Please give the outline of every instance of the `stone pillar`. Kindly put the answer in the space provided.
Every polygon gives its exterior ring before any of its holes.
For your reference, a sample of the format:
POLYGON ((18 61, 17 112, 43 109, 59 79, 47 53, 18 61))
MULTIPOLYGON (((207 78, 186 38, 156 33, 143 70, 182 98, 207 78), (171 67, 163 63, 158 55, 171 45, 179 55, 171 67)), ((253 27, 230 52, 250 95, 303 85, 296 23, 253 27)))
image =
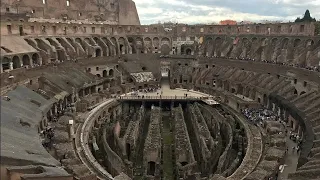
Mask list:
POLYGON ((288 112, 285 110, 284 109, 283 116, 283 120, 286 122, 288 122, 288 112))
POLYGON ((43 63, 42 58, 39 58, 39 65, 41 66, 43 63))
POLYGON ((13 62, 10 62, 9 65, 9 69, 12 70, 13 70, 13 62))
POLYGON ((0 64, 0 73, 3 73, 3 66, 4 65, 0 64))
POLYGON ((69 120, 69 125, 68 123, 69 131, 69 137, 71 141, 74 137, 74 121, 73 120, 69 120))
POLYGON ((31 57, 29 61, 30 61, 30 66, 33 66, 33 61, 31 57))
POLYGON ((276 106, 273 102, 272 105, 272 110, 275 111, 276 106))
POLYGON ((57 113, 57 104, 52 105, 54 106, 54 110, 53 114, 56 115, 57 113))

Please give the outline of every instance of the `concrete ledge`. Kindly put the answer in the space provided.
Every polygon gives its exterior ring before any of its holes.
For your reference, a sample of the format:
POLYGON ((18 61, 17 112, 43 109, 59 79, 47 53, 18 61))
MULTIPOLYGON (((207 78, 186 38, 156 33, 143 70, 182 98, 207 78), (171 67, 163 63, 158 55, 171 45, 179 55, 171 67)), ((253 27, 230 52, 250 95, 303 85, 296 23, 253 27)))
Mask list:
POLYGON ((110 103, 116 102, 115 99, 110 99, 100 104, 92 110, 89 113, 82 127, 80 132, 80 136, 81 150, 77 150, 79 151, 83 151, 85 160, 81 159, 82 162, 94 173, 100 178, 111 180, 113 180, 114 179, 111 174, 108 173, 97 161, 91 152, 89 147, 88 145, 88 141, 89 135, 94 124, 94 120, 92 118, 99 113, 99 110, 106 106, 112 104, 110 103))

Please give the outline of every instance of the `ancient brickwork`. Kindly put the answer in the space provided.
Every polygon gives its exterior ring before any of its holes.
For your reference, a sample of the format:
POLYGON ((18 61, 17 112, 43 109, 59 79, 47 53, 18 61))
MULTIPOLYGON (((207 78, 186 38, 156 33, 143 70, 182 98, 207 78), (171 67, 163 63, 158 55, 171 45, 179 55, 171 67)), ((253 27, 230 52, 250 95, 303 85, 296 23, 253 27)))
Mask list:
MULTIPOLYGON (((23 15, 30 17, 29 21, 45 22, 49 22, 53 23, 69 21, 74 22, 82 22, 87 23, 98 22, 102 22, 106 24, 126 24, 139 25, 140 23, 134 1, 128 0, 94 0, 89 2, 82 0, 78 1, 64 0, 58 0, 54 1, 50 0, 25 0, 21 1, 17 0, 12 1, 8 0, 1 1, 1 12, 4 16, 7 14, 16 14, 23 15)), ((10 16, 7 16, 8 20, 11 20, 10 16)), ((25 18, 21 18, 22 20, 25 18)))

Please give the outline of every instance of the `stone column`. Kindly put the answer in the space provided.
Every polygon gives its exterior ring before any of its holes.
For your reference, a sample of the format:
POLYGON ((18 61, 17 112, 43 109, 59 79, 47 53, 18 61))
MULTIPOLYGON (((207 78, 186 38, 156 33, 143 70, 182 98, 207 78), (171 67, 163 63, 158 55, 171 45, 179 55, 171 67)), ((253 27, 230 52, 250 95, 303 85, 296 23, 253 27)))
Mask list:
POLYGON ((0 64, 0 73, 3 73, 3 66, 4 65, 0 64))
POLYGON ((52 105, 54 106, 54 110, 53 114, 56 115, 57 115, 57 104, 52 105))
POLYGON ((39 64, 41 67, 42 63, 43 63, 42 58, 39 58, 39 64))
POLYGON ((10 62, 9 65, 9 69, 12 70, 13 70, 13 62, 10 62))
POLYGON ((74 137, 74 121, 73 120, 69 120, 68 126, 69 128, 69 137, 71 141, 74 137))

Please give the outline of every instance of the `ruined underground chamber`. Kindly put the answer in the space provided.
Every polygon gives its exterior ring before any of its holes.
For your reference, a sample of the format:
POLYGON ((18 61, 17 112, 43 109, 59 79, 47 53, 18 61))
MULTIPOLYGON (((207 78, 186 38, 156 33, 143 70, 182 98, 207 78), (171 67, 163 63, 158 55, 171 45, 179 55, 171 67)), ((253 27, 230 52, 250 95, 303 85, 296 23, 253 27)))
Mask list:
MULTIPOLYGON (((247 163, 248 155, 248 151, 252 156, 252 149, 247 149, 254 145, 252 137, 253 133, 259 133, 255 136, 262 136, 259 131, 252 132, 254 128, 247 124, 244 120, 229 109, 222 105, 211 106, 201 101, 179 100, 147 100, 143 101, 139 100, 114 100, 113 105, 98 111, 90 117, 93 123, 91 131, 87 137, 89 149, 99 166, 103 168, 110 178, 123 173, 133 179, 145 178, 148 179, 187 179, 210 178, 214 174, 218 174, 223 177, 242 176, 248 174, 240 172, 239 168, 247 168, 246 171, 251 172, 249 167, 244 167, 243 163, 247 163)), ((254 157, 250 157, 251 162, 258 161, 254 157)))

